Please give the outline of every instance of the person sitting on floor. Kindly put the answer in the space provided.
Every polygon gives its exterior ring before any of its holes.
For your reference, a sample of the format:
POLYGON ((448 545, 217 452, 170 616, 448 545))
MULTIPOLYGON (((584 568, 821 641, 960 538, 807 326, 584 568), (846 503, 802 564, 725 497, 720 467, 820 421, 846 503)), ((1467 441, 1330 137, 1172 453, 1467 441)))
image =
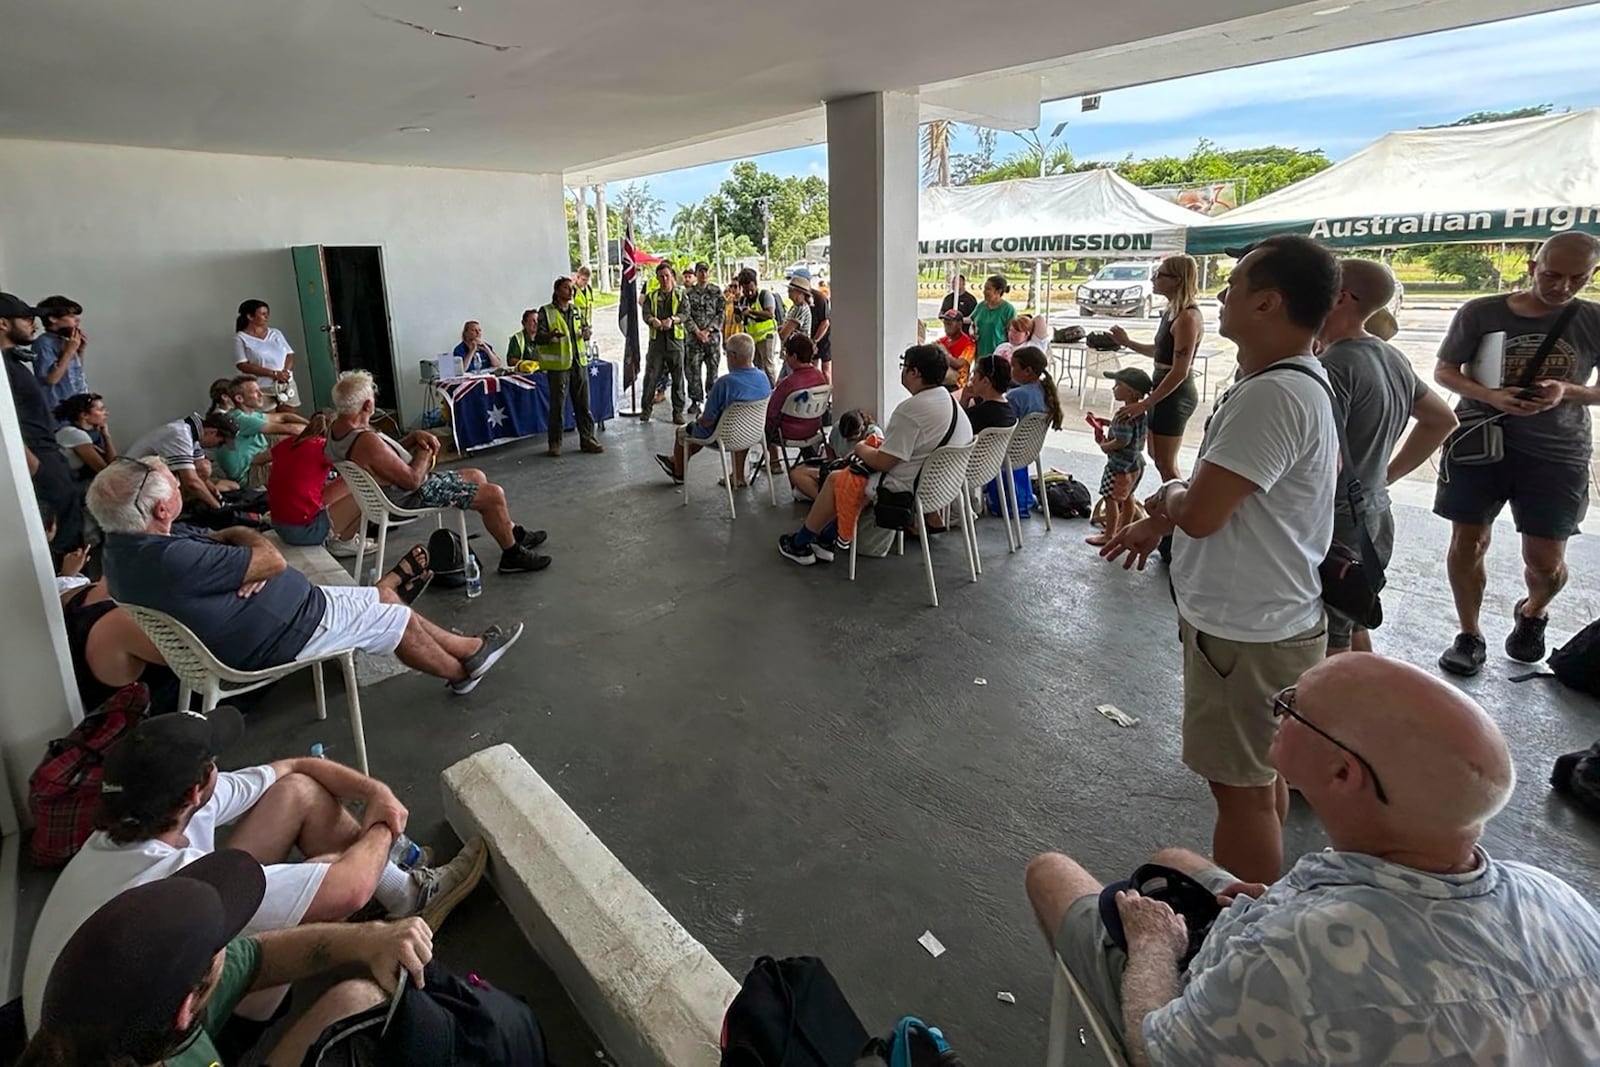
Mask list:
POLYGON ((365 549, 365 538, 360 534, 361 512, 348 484, 341 478, 328 479, 334 468, 325 451, 329 419, 325 413, 316 412, 297 436, 284 438, 271 448, 272 461, 267 480, 267 500, 274 530, 285 543, 298 546, 321 545, 336 558, 352 558, 365 549))
POLYGON ((108 466, 89 486, 89 508, 106 532, 104 565, 110 593, 117 601, 162 611, 186 625, 213 654, 238 671, 262 670, 354 648, 372 655, 394 654, 408 667, 446 680, 452 693, 468 694, 520 636, 523 625, 492 626, 475 637, 458 634, 430 622, 406 605, 431 575, 420 545, 374 586, 317 586, 287 564, 278 549, 260 533, 240 527, 203 533, 174 525, 182 507, 175 477, 157 460, 123 458, 108 466))
MULTIPOLYGON (((730 404, 737 402, 766 400, 772 395, 772 385, 766 374, 754 366, 755 343, 747 333, 737 333, 727 339, 724 345, 730 370, 718 378, 706 399, 703 412, 694 422, 679 428, 675 435, 674 451, 671 455, 657 454, 654 459, 675 484, 682 484, 688 460, 714 434, 720 418, 730 404)), ((735 487, 744 487, 746 452, 734 453, 732 472, 735 487)))
POLYGON ((1099 546, 1107 545, 1121 528, 1137 519, 1134 493, 1144 473, 1144 452, 1149 415, 1144 412, 1128 415, 1128 408, 1150 394, 1154 387, 1149 374, 1136 366, 1101 373, 1114 381, 1113 392, 1116 400, 1123 405, 1109 423, 1097 421, 1094 426, 1095 440, 1107 458, 1100 485, 1104 517, 1103 532, 1085 538, 1087 544, 1099 546))
MULTIPOLYGON (((874 447, 881 445, 883 433, 870 414, 861 409, 852 409, 840 415, 828 436, 822 459, 809 460, 796 465, 790 469, 790 483, 796 500, 815 501, 824 476, 847 465, 847 458, 856 444, 864 440, 874 447)), ((840 525, 843 530, 843 510, 841 506, 840 525)))
POLYGON ((823 424, 823 416, 806 419, 783 415, 783 407, 795 393, 829 386, 827 376, 816 364, 817 346, 809 336, 792 332, 783 344, 783 359, 786 369, 769 397, 766 421, 766 433, 768 444, 768 470, 778 470, 781 462, 778 453, 784 440, 809 440, 820 432, 823 424))
POLYGON ((234 406, 232 398, 232 386, 233 378, 220 378, 214 380, 208 389, 209 403, 208 411, 231 411, 234 406))
MULTIPOLYGON (((913 395, 894 409, 881 448, 859 443, 851 453, 857 464, 876 475, 867 484, 868 499, 873 499, 880 485, 894 491, 912 492, 925 460, 941 445, 965 445, 973 439, 971 424, 943 383, 949 366, 944 350, 934 345, 915 345, 906 350, 901 361, 901 385, 913 395)), ((805 567, 819 560, 831 563, 837 551, 847 551, 850 544, 841 542, 835 489, 842 472, 833 473, 824 482, 800 530, 779 537, 779 554, 805 567)))
POLYGON ((38 1027, 46 980, 68 940, 93 912, 125 889, 162 878, 215 851, 219 829, 229 827, 228 846, 246 851, 265 869, 266 895, 245 927, 247 931, 276 930, 307 923, 343 921, 374 899, 392 919, 419 914, 433 927, 478 883, 488 852, 481 838, 468 843, 448 866, 427 867, 416 849, 404 870, 389 860, 393 845, 405 829, 409 812, 388 786, 334 760, 312 757, 286 759, 238 771, 219 772, 216 759, 242 736, 245 724, 236 709, 224 706, 204 715, 183 711, 146 718, 107 750, 93 832, 57 878, 35 929, 25 969, 25 1012, 30 1031, 38 1027), (360 822, 343 806, 348 800, 365 803, 360 822), (295 850, 309 859, 291 862, 295 850))
POLYGON ((125 452, 125 456, 138 457, 152 456, 158 458, 179 484, 184 501, 215 509, 222 507, 217 485, 213 480, 213 467, 204 450, 218 448, 224 442, 223 433, 214 426, 207 426, 201 415, 193 414, 161 425, 141 437, 125 452))
POLYGON ((1600 914, 1569 885, 1539 868, 1491 858, 1479 844, 1484 826, 1509 800, 1516 775, 1496 722, 1469 697, 1413 666, 1353 652, 1318 664, 1277 697, 1273 762, 1321 821, 1333 846, 1304 856, 1272 886, 1244 883, 1203 857, 1175 848, 1158 853, 1153 862, 1185 872, 1218 896, 1224 908, 1182 976, 1189 938, 1185 922, 1164 903, 1126 891, 1109 894, 1082 867, 1060 854, 1039 855, 1027 868, 1026 889, 1047 941, 1124 1044, 1130 1063, 1460 1063, 1569 1064, 1600 1062, 1600 1032, 1590 1023, 1600 995, 1600 914), (1101 916, 1119 915, 1127 950, 1114 946, 1101 916))
POLYGON ((258 380, 252 375, 241 375, 229 381, 230 413, 236 434, 215 450, 212 458, 223 476, 244 485, 259 487, 266 485, 268 467, 271 462, 269 435, 298 434, 306 425, 308 419, 292 411, 267 411, 271 405, 262 392, 258 380))
POLYGON ((78 478, 87 480, 118 456, 109 428, 107 407, 99 393, 78 393, 57 404, 53 414, 61 423, 55 435, 72 471, 78 478))
POLYGON ((350 461, 372 474, 393 504, 406 509, 450 507, 478 512, 488 533, 501 550, 499 573, 539 572, 550 565, 551 557, 533 552, 548 537, 543 530, 528 531, 510 518, 506 493, 479 469, 434 470, 441 446, 436 435, 417 429, 398 442, 369 425, 375 406, 375 383, 368 371, 343 371, 332 389, 336 416, 329 429, 326 450, 333 462, 350 461))
MULTIPOLYGON (((37 1017, 40 1027, 18 1061, 19 1067, 162 1064, 166 1067, 223 1067, 218 1045, 223 1028, 249 995, 332 973, 342 975, 278 1036, 272 1050, 246 1048, 243 1053, 250 1062, 298 1065, 331 1025, 387 1003, 398 981, 421 986, 433 955, 433 932, 420 917, 389 923, 327 923, 249 934, 247 926, 269 890, 260 866, 246 852, 232 848, 206 855, 170 875, 118 893, 91 914, 71 936, 48 975, 37 1017), (367 973, 351 978, 353 967, 367 973)), ((408 1049, 409 1067, 440 1067, 462 1061, 436 1047, 408 1049)), ((524 1047, 539 1048, 540 1042, 530 1034, 524 1047)), ((515 1048, 497 1032, 497 1045, 515 1048)))

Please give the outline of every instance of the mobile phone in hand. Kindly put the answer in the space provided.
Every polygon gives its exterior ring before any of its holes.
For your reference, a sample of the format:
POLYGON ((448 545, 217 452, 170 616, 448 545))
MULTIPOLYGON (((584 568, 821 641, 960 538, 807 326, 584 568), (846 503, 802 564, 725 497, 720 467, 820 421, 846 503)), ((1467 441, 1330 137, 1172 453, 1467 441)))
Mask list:
POLYGON ((1538 400, 1543 398, 1543 394, 1542 390, 1532 387, 1527 387, 1518 391, 1515 398, 1523 400, 1538 400))

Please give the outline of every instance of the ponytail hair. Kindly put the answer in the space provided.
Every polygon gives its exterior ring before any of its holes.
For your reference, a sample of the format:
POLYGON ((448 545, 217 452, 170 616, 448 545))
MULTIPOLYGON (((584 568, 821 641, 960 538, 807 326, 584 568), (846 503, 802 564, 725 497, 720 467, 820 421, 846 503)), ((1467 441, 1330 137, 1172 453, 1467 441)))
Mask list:
POLYGON ((250 320, 259 309, 268 307, 267 303, 258 299, 245 300, 239 305, 236 320, 236 331, 243 331, 248 325, 250 320))
POLYGON ((1041 349, 1033 345, 1027 345, 1015 349, 1012 354, 1012 365, 1026 368, 1038 374, 1041 388, 1052 428, 1056 430, 1062 429, 1064 422, 1064 414, 1056 385, 1049 373, 1049 360, 1041 349))

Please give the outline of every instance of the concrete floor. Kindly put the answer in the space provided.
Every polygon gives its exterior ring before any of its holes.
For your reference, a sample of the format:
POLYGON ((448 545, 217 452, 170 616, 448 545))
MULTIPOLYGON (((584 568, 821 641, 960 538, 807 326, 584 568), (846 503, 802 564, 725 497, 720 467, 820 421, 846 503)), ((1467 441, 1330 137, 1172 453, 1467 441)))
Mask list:
MULTIPOLYGON (((696 498, 688 509, 648 457, 669 447, 671 426, 614 421, 604 436, 609 454, 545 459, 542 442, 522 442, 472 459, 508 489, 519 521, 549 529, 554 566, 540 576, 487 576, 481 600, 429 591, 417 606, 439 622, 467 629, 519 617, 530 631, 471 697, 451 698, 439 683, 412 673, 363 693, 371 766, 412 807, 414 837, 445 842, 437 774, 446 765, 488 744, 512 742, 616 854, 737 977, 762 953, 824 956, 870 1030, 884 1031, 904 1012, 938 1022, 973 1064, 1025 1065, 1042 1061, 1049 1006, 1050 966, 1021 889, 1023 865, 1040 849, 1065 849, 1106 879, 1123 876, 1160 845, 1208 846, 1212 807, 1202 783, 1179 764, 1179 652, 1163 572, 1129 573, 1102 563, 1083 542, 1084 522, 1026 523, 1026 550, 1009 557, 998 521, 979 523, 986 575, 971 586, 957 537, 933 543, 943 607, 928 607, 918 557, 863 560, 854 586, 839 563, 801 570, 777 555, 775 541, 801 514, 786 501, 770 509, 764 489, 740 494, 740 519, 730 523, 706 455, 690 468, 696 498), (1093 711, 1108 700, 1143 721, 1122 730, 1093 711), (936 961, 916 943, 930 929, 949 949, 936 961)), ((1598 832, 1549 796, 1549 760, 1600 737, 1600 705, 1549 682, 1509 685, 1510 662, 1497 657, 1467 688, 1501 720, 1523 776, 1512 803, 1487 834, 1491 852, 1545 866, 1595 897, 1598 832)), ((1455 631, 1442 562, 1445 526, 1421 509, 1404 506, 1380 646, 1384 652, 1428 666, 1455 631)), ((463 907, 440 940, 451 961, 513 991, 536 996, 548 985, 487 890, 463 907)), ((326 724, 312 721, 309 683, 284 685, 253 713, 240 764, 327 745, 332 758, 348 758, 350 744, 335 682, 326 724)), ((1557 604, 1551 632, 1557 642, 1600 613, 1600 548, 1583 538, 1572 543, 1573 585, 1557 604)), ((1490 649, 1496 649, 1521 573, 1508 527, 1492 553, 1490 649)), ((575 1062, 597 1062, 559 1000, 541 1006, 575 1062)), ((1297 806, 1287 836, 1291 856, 1326 844, 1307 812, 1297 806)), ((1097 482, 1099 459, 1060 452, 1047 460, 1097 482)))

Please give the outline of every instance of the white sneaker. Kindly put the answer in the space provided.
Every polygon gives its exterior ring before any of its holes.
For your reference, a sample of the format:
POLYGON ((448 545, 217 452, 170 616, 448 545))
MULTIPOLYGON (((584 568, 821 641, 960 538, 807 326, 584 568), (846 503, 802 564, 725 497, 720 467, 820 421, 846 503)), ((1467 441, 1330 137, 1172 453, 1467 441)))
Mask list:
POLYGON ((343 540, 331 535, 324 543, 325 549, 336 558, 353 558, 372 546, 372 542, 368 541, 362 534, 356 534, 347 540, 343 540))

